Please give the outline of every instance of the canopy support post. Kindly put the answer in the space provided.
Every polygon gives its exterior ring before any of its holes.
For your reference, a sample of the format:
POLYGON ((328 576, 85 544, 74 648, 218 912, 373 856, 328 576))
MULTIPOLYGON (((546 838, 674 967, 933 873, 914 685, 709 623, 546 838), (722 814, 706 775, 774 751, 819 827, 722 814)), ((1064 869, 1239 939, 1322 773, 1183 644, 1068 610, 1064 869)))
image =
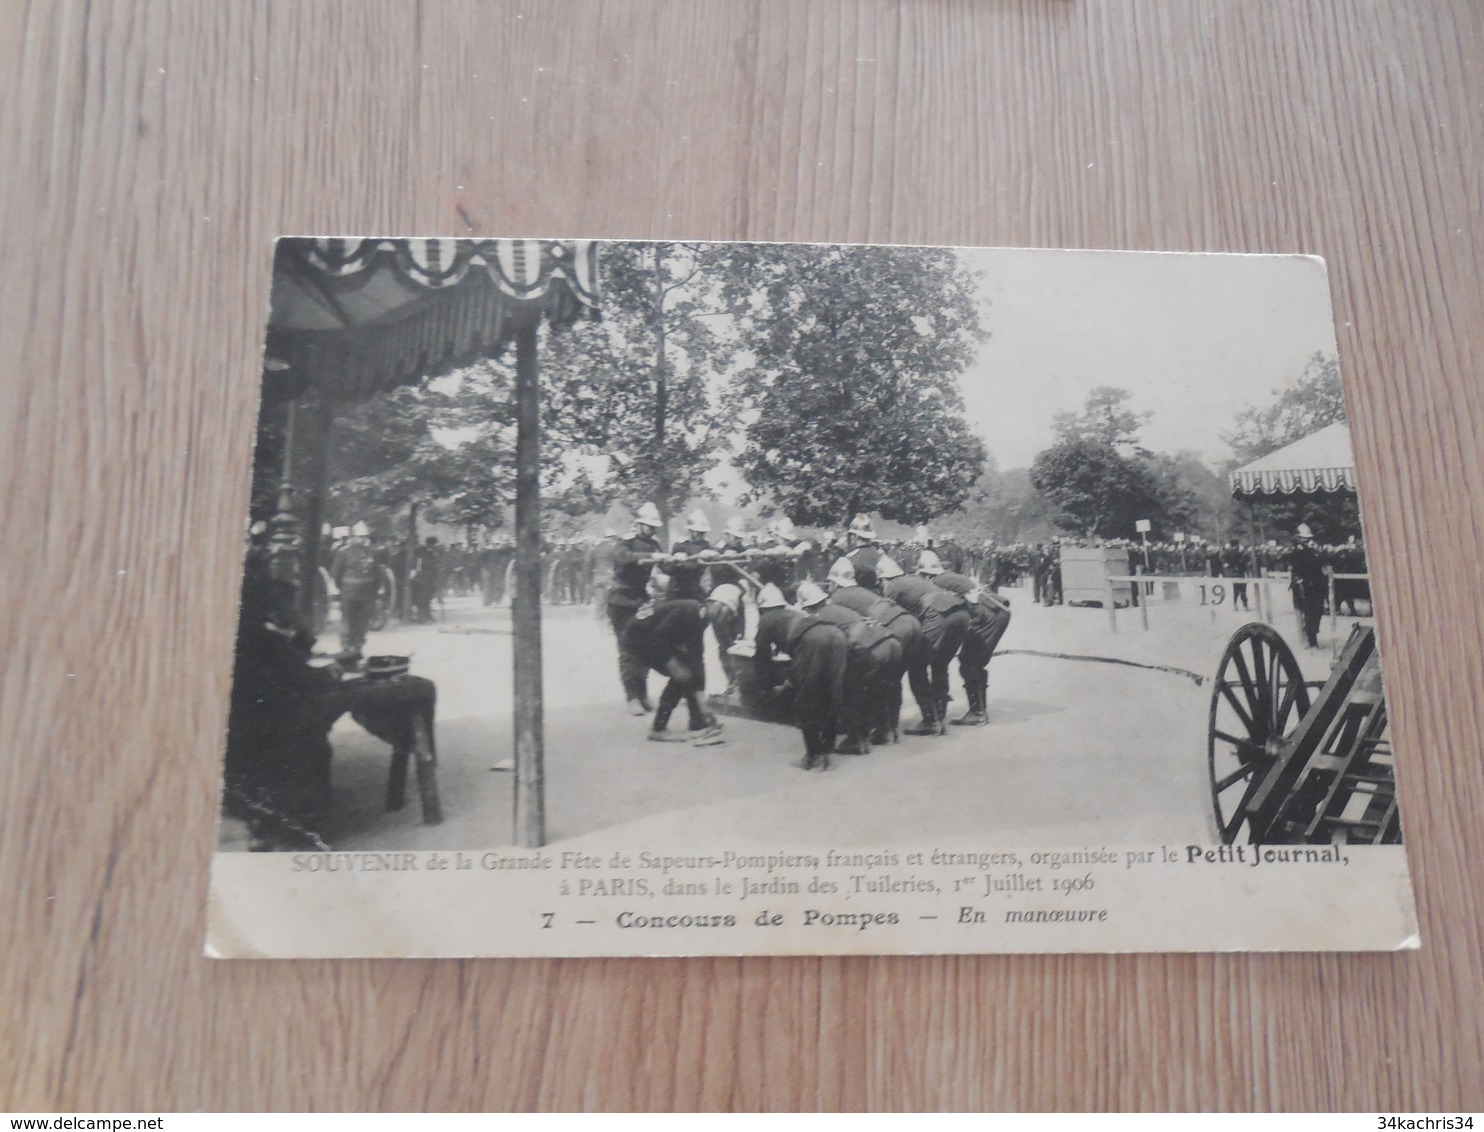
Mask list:
POLYGON ((527 849, 545 845, 543 705, 540 592, 541 540, 540 490, 540 398, 537 350, 537 327, 534 323, 515 333, 517 434, 516 449, 516 547, 512 609, 513 630, 514 754, 516 767, 514 827, 516 844, 527 849))

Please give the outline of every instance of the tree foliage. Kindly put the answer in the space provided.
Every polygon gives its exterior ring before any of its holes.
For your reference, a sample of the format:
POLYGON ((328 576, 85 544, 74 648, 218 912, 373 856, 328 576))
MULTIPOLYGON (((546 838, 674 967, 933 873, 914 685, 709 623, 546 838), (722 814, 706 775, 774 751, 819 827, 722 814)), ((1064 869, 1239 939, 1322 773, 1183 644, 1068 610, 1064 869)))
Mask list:
POLYGON ((401 387, 363 401, 337 416, 332 427, 329 456, 327 519, 336 524, 364 520, 383 533, 393 533, 397 513, 412 502, 428 503, 466 488, 466 471, 452 450, 437 438, 435 429, 450 409, 449 398, 428 388, 401 387))
POLYGON ((718 334, 717 281, 728 271, 731 252, 727 245, 647 243, 609 243, 603 250, 603 320, 548 337, 543 360, 543 411, 546 429, 569 452, 601 457, 612 462, 601 476, 589 477, 595 501, 607 483, 618 500, 633 508, 645 501, 654 501, 666 521, 691 498, 705 494, 704 475, 718 463, 727 434, 717 410, 717 380, 736 348, 718 334))
POLYGON ((1037 455, 1030 470, 1031 483, 1054 508, 1053 522, 1064 529, 1087 537, 1132 537, 1135 519, 1148 517, 1155 505, 1155 479, 1138 460, 1121 455, 1114 446, 1092 438, 1063 438, 1037 455))
POLYGON ((983 334, 973 278, 950 249, 838 246, 821 255, 818 249, 754 244, 742 247, 722 292, 735 311, 747 355, 726 399, 730 416, 745 423, 734 463, 748 486, 742 502, 764 501, 805 525, 834 525, 860 511, 908 523, 923 523, 963 504, 983 466, 986 452, 966 422, 957 380, 973 361, 983 334))
POLYGON ((1139 443, 1139 430, 1152 414, 1133 412, 1130 392, 1108 386, 1091 389, 1080 413, 1059 413, 1052 422, 1057 441, 1037 456, 1030 471, 1030 481, 1054 509, 1053 521, 1065 530, 1089 537, 1133 538, 1137 519, 1150 519, 1157 539, 1179 532, 1199 531, 1215 538, 1222 530, 1219 478, 1192 453, 1155 454, 1139 443))
MULTIPOLYGON (((615 242, 603 250, 603 319, 558 332, 543 330, 540 353, 542 401, 542 500, 544 527, 567 529, 580 517, 605 510, 616 498, 632 507, 654 500, 665 517, 705 491, 703 477, 717 462, 727 434, 717 409, 716 378, 736 345, 721 341, 715 327, 717 273, 726 270, 725 246, 615 242)), ((505 523, 514 493, 514 358, 507 353, 421 387, 393 390, 353 407, 337 420, 332 444, 331 501, 338 520, 384 516, 419 501, 433 519, 494 529, 505 523)))
POLYGON ((1235 519, 1234 503, 1226 476, 1215 471, 1195 452, 1184 450, 1172 455, 1157 455, 1152 458, 1155 472, 1157 497, 1163 502, 1165 522, 1168 528, 1159 532, 1155 537, 1164 538, 1177 531, 1196 533, 1215 542, 1228 538, 1235 519))
POLYGON ((1310 357, 1298 382, 1290 389, 1274 392, 1275 400, 1266 407, 1252 407, 1238 413, 1234 430, 1222 434, 1222 440, 1231 446, 1239 462, 1246 463, 1294 442, 1328 425, 1346 420, 1338 357, 1317 352, 1310 357))
POLYGON ((1122 452, 1148 455, 1148 451, 1138 444, 1138 433, 1152 417, 1152 412, 1137 413, 1128 407, 1133 395, 1127 390, 1109 386, 1098 386, 1089 391, 1081 413, 1061 412, 1053 415, 1052 430, 1058 440, 1087 441, 1122 452))
POLYGON ((1000 471, 991 455, 961 510, 934 522, 935 527, 957 537, 973 539, 987 538, 999 543, 1032 542, 1043 540, 1053 532, 1052 508, 1031 483, 1029 469, 1021 467, 1000 471))

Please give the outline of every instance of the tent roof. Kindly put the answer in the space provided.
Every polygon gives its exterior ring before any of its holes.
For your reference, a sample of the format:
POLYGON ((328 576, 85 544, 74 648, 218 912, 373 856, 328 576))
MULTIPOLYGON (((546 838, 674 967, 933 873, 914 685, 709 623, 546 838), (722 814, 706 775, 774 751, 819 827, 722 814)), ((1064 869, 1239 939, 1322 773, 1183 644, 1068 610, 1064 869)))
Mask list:
POLYGON ((1334 423, 1258 459, 1231 473, 1232 492, 1237 495, 1264 495, 1346 491, 1356 491, 1353 452, 1348 424, 1334 423))
POLYGON ((590 241, 403 239, 325 239, 283 238, 276 248, 266 354, 277 368, 315 386, 332 399, 352 402, 498 352, 518 332, 545 318, 558 327, 597 312, 596 246, 590 241))

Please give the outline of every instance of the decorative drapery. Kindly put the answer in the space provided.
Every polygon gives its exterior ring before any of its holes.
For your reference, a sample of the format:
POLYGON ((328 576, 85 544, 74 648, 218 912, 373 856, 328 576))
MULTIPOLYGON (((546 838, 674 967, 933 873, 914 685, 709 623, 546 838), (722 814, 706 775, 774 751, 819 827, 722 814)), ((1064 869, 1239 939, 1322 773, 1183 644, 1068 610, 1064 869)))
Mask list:
POLYGON ((499 352, 518 330, 544 318, 558 328, 597 313, 597 251, 593 241, 515 240, 284 238, 277 245, 266 353, 275 368, 313 385, 334 401, 355 401, 499 352))
POLYGON ((1280 495, 1357 491, 1354 463, 1348 426, 1337 422, 1232 472, 1230 478, 1233 494, 1243 496, 1280 495))

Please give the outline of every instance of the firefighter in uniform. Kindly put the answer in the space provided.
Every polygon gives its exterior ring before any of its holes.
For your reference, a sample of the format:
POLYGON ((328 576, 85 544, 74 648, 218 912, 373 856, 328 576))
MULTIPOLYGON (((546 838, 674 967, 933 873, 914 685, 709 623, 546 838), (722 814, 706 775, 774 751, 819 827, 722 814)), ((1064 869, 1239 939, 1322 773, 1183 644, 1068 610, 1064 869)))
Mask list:
POLYGON ((647 599, 647 587, 653 565, 643 560, 651 560, 662 552, 655 533, 662 524, 656 507, 647 501, 638 511, 630 537, 616 543, 613 554, 613 578, 607 593, 608 616, 618 645, 619 672, 630 714, 636 716, 647 715, 653 708, 647 694, 647 663, 627 651, 624 630, 647 599))
POLYGON ((758 595, 759 619, 754 660, 758 682, 767 695, 778 695, 786 688, 793 690, 796 717, 805 742, 805 758, 799 765, 803 770, 828 770, 830 754, 843 703, 848 644, 841 629, 788 606, 778 585, 766 584, 758 595), (792 657, 786 673, 780 672, 776 655, 780 651, 792 657))
POLYGON ((672 559, 668 565, 668 571, 671 577, 671 597, 699 601, 705 599, 707 591, 705 584, 706 559, 717 556, 715 551, 704 538, 711 528, 705 513, 696 508, 687 518, 687 539, 674 545, 671 549, 672 559))
POLYGON ((658 700, 648 739, 659 742, 686 742, 688 737, 669 733, 668 726, 672 714, 683 698, 688 710, 690 738, 696 745, 720 745, 720 723, 704 709, 699 698, 705 687, 703 638, 711 613, 708 602, 671 596, 671 578, 656 570, 649 577, 648 588, 652 600, 638 609, 625 626, 620 639, 622 649, 637 662, 669 678, 658 700))
POLYGON ((899 742, 903 673, 915 668, 925 672, 930 662, 931 652, 919 621, 900 605, 857 584, 857 577, 849 559, 841 557, 832 565, 827 580, 832 589, 831 603, 857 612, 885 627, 898 640, 900 656, 897 675, 884 686, 877 723, 870 737, 871 742, 880 745, 899 742))
POLYGON ((812 581, 803 581, 799 588, 799 607, 810 615, 837 626, 845 635, 848 647, 841 722, 846 741, 835 748, 839 754, 862 755, 870 753, 870 735, 882 729, 884 723, 882 706, 889 686, 894 683, 899 691, 903 668, 901 643, 885 626, 844 605, 830 602, 824 590, 812 581))
MULTIPOLYGON (((1237 539, 1229 539, 1225 549, 1221 552, 1222 574, 1229 578, 1241 578, 1247 576, 1250 570, 1248 556, 1237 539)), ((1239 605, 1244 610, 1250 609, 1246 582, 1232 582, 1232 606, 1234 611, 1239 605)))
POLYGON ((949 698, 949 665, 961 646, 969 629, 970 617, 965 600, 959 595, 936 586, 921 576, 904 574, 900 566, 889 557, 883 557, 877 565, 877 575, 881 582, 883 595, 901 606, 918 618, 928 645, 927 665, 908 666, 909 681, 922 713, 921 724, 904 732, 913 735, 946 735, 945 719, 949 698))
MULTIPOLYGON (((747 549, 745 522, 735 516, 726 523, 721 541, 717 544, 716 548, 720 555, 733 557, 742 555, 747 549)), ((713 581, 717 584, 728 582, 739 585, 743 579, 731 566, 718 566, 713 569, 713 581)))
POLYGON ((379 592, 380 572, 375 552, 370 544, 369 529, 364 522, 357 522, 352 529, 349 540, 335 552, 330 569, 331 576, 340 593, 341 609, 341 656, 348 661, 359 661, 379 592))
POLYGON ((769 525, 769 540, 759 547, 768 555, 759 561, 756 575, 764 585, 773 584, 781 590, 787 602, 795 600, 799 582, 804 579, 803 560, 813 548, 808 540, 801 539, 793 523, 785 516, 780 516, 769 525))
POLYGON ((962 596, 968 604, 970 625, 959 653, 959 670, 968 703, 967 714, 950 722, 960 726, 979 726, 987 724, 987 703, 988 665, 1010 622, 1009 602, 993 594, 962 574, 946 571, 937 555, 926 551, 919 560, 917 571, 939 587, 962 596))
POLYGON ((858 584, 868 590, 877 590, 877 564, 883 556, 882 551, 875 545, 877 537, 870 519, 865 513, 859 513, 852 520, 847 531, 848 552, 845 557, 850 561, 858 584))
POLYGON ((1319 649, 1317 634, 1327 600, 1327 581, 1323 563, 1317 551, 1311 528, 1306 524, 1301 524, 1297 529, 1295 545, 1289 554, 1290 585, 1295 607, 1300 614, 1306 646, 1312 649, 1319 649))

